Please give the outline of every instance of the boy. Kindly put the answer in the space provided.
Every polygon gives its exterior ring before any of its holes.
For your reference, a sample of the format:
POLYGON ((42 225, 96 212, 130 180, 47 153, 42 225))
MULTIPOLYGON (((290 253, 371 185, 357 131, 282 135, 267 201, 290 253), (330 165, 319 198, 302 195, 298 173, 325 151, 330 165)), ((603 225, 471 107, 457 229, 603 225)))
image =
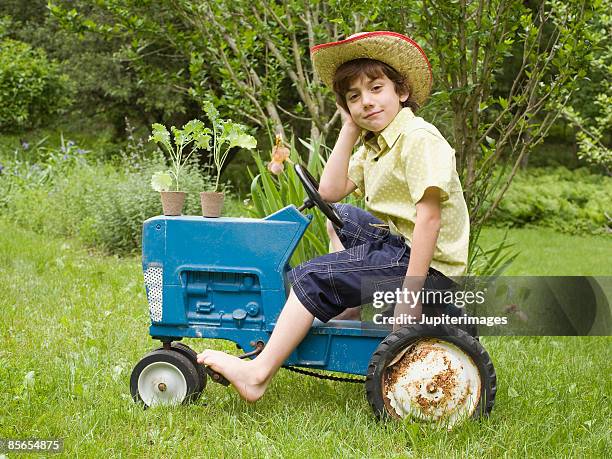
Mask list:
MULTIPOLYGON (((445 276, 462 275, 466 269, 469 228, 467 209, 455 167, 454 152, 435 127, 414 116, 413 112, 428 97, 432 80, 430 65, 421 48, 409 38, 393 32, 371 32, 354 35, 345 40, 312 47, 311 54, 315 70, 325 85, 333 88, 343 119, 343 124, 337 141, 322 174, 319 191, 324 200, 336 203, 358 188, 363 194, 370 213, 349 205, 336 205, 345 225, 339 231, 329 226, 333 246, 337 251, 304 263, 288 273, 292 288, 269 341, 255 360, 244 361, 220 351, 206 350, 198 356, 198 362, 205 364, 226 377, 245 400, 256 401, 263 395, 272 377, 309 331, 315 317, 326 322, 349 308, 371 301, 373 291, 363 291, 364 281, 376 279, 376 289, 390 290, 402 286, 415 294, 425 287, 444 288, 453 283, 445 276), (363 143, 351 158, 353 147, 361 139, 363 143)), ((396 303, 395 318, 409 317, 419 322, 422 306, 420 301, 403 301, 396 303)))

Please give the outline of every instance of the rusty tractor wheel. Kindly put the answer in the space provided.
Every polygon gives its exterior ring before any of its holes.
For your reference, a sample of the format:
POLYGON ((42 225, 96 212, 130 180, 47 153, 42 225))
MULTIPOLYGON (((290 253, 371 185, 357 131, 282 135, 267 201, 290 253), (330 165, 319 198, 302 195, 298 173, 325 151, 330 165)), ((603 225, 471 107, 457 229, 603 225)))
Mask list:
POLYGON ((198 372, 191 360, 180 352, 162 349, 153 351, 147 354, 133 369, 130 380, 130 389, 132 397, 136 402, 141 403, 146 407, 161 405, 174 405, 193 402, 199 397, 198 384, 198 372))
POLYGON ((453 327, 416 325, 399 329, 386 337, 379 345, 370 361, 365 384, 367 398, 376 416, 383 419, 395 419, 412 418, 418 420, 442 423, 449 427, 468 417, 477 418, 488 415, 493 407, 496 391, 496 373, 489 355, 479 342, 463 330, 453 327))
MULTIPOLYGON (((207 381, 207 376, 203 366, 197 363, 197 353, 191 348, 185 344, 180 342, 172 342, 172 350, 173 350, 182 354, 186 357, 189 358, 196 368, 198 375, 198 388, 197 390, 199 394, 205 389, 207 381)), ((163 350, 163 347, 161 347, 156 350, 163 350)))

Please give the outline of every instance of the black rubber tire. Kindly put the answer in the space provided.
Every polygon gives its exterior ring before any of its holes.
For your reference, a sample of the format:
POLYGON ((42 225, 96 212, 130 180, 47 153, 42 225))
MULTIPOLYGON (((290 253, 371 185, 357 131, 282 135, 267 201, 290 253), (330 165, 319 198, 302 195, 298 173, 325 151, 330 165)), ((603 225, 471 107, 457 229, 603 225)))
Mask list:
POLYGON ((387 411, 382 388, 382 378, 387 365, 403 350, 409 345, 422 338, 437 338, 452 343, 468 354, 472 359, 479 371, 482 385, 481 396, 472 418, 477 419, 483 416, 488 416, 493 408, 497 388, 496 373, 489 355, 478 340, 459 328, 441 325, 436 326, 420 325, 415 325, 408 327, 403 327, 387 336, 379 345, 370 360, 365 383, 366 397, 376 417, 383 420, 396 419, 396 417, 387 411))
POLYGON ((172 365, 180 371, 185 378, 187 386, 187 392, 185 397, 180 403, 187 404, 195 401, 200 395, 202 391, 198 391, 198 384, 199 380, 197 368, 188 357, 174 349, 170 350, 159 349, 151 352, 146 355, 137 363, 132 372, 130 379, 130 390, 133 400, 146 408, 148 406, 141 398, 138 388, 138 380, 143 370, 149 365, 156 362, 166 362, 172 365))
MULTIPOLYGON (((207 383, 207 375, 202 365, 198 364, 197 359, 197 355, 196 351, 195 351, 185 344, 180 342, 172 342, 172 349, 184 355, 189 358, 196 368, 198 373, 198 392, 202 392, 205 388, 207 383)), ((163 347, 161 347, 156 350, 163 350, 163 347)))

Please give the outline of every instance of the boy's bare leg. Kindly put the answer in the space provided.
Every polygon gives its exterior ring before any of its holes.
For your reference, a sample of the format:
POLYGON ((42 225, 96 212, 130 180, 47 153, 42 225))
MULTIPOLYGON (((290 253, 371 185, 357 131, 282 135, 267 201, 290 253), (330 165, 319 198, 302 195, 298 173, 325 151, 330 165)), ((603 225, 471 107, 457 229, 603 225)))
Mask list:
POLYGON ((327 232, 331 242, 330 253, 334 253, 339 251, 346 250, 339 238, 335 230, 331 221, 327 220, 326 225, 327 232))
POLYGON ((285 305, 280 314, 270 339, 261 353, 253 360, 243 360, 224 352, 213 350, 204 350, 197 358, 198 362, 208 365, 215 371, 222 374, 236 389, 242 398, 251 402, 258 400, 264 394, 271 379, 288 357, 303 339, 311 327, 314 317, 302 304, 291 289, 290 294, 285 305))
MULTIPOLYGON (((326 225, 328 234, 330 239, 331 247, 330 253, 334 253, 339 251, 346 250, 335 231, 331 222, 328 219, 326 225)), ((334 320, 361 320, 360 307, 355 307, 353 308, 348 308, 338 315, 332 318, 334 320)))

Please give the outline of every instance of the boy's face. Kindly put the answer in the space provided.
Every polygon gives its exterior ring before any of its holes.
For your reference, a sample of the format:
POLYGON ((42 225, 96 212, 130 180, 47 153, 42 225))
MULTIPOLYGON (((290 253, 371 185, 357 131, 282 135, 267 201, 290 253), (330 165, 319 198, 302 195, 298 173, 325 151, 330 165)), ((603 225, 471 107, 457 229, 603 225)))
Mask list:
POLYGON ((356 124, 363 129, 376 133, 380 132, 388 126, 402 108, 401 103, 407 100, 409 96, 408 94, 397 95, 394 84, 384 73, 382 76, 372 79, 364 75, 354 80, 345 96, 346 102, 351 116, 356 124))

